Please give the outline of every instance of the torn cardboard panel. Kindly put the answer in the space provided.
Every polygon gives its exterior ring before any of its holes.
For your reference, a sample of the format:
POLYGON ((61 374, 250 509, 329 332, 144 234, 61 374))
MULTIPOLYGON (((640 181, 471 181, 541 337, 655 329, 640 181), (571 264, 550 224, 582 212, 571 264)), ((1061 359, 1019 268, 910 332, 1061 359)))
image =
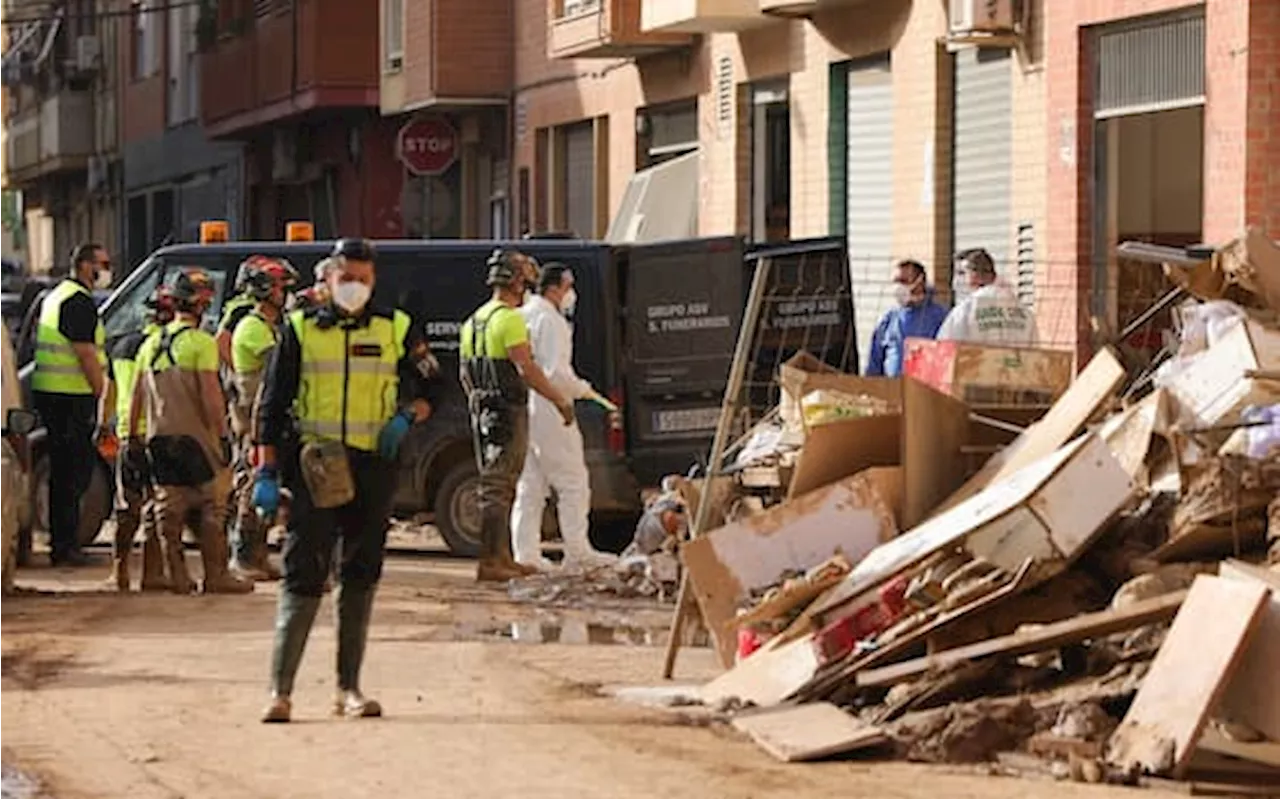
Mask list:
POLYGON ((1141 401, 1105 421, 1098 431, 1123 469, 1138 486, 1149 486, 1153 464, 1173 445, 1167 438, 1172 421, 1172 409, 1171 400, 1165 389, 1157 389, 1141 401))
POLYGON ((771 586, 787 570, 806 571, 840 551, 854 564, 878 545, 898 534, 892 511, 877 492, 874 483, 862 476, 854 476, 762 513, 719 528, 684 545, 680 557, 688 570, 690 585, 725 666, 733 664, 735 641, 733 622, 739 605, 754 590, 771 586))
POLYGON ((972 555, 984 558, 1011 573, 1019 569, 1027 557, 1037 562, 1037 577, 1042 581, 1071 562, 1133 494, 1131 481, 1099 437, 1090 434, 1036 462, 954 508, 932 518, 907 533, 875 549, 859 563, 845 581, 819 600, 818 612, 829 611, 869 591, 936 552, 953 546, 964 546, 972 555))
POLYGON ((934 515, 940 514, 979 494, 988 487, 1004 481, 1020 470, 1058 451, 1114 398, 1114 394, 1126 377, 1126 370, 1109 348, 1104 348, 1090 362, 1068 389, 1043 418, 1024 432, 1009 446, 990 459, 986 465, 934 511, 934 515))
POLYGON ((902 504, 894 506, 902 525, 915 526, 959 486, 964 474, 958 466, 970 433, 969 410, 965 404, 913 379, 865 378, 848 375, 822 375, 823 380, 840 381, 833 389, 847 394, 883 397, 897 396, 896 412, 843 420, 815 428, 806 438, 788 494, 792 499, 835 481, 873 467, 901 466, 903 470, 902 504))
POLYGON ((1239 237, 1216 251, 1210 259, 1189 266, 1181 263, 1165 264, 1165 272, 1170 281, 1203 300, 1238 297, 1238 292, 1243 291, 1247 299, 1260 306, 1280 311, 1280 246, 1270 240, 1260 228, 1251 226, 1239 237))
POLYGON ((1216 707, 1243 656, 1269 598, 1269 591, 1262 585, 1200 575, 1193 584, 1124 719, 1107 744, 1107 762, 1123 771, 1180 777, 1186 769, 1210 713, 1216 707))

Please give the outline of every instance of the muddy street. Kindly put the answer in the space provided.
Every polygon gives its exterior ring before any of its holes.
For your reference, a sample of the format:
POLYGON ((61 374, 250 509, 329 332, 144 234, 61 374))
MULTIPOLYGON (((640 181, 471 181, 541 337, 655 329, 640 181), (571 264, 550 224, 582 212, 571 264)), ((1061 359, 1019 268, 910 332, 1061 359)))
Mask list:
MULTIPOLYGON (((828 796, 905 797, 1102 796, 1108 789, 987 778, 973 771, 845 761, 797 768, 771 762, 727 727, 709 722, 696 710, 651 709, 608 696, 610 687, 656 683, 669 609, 652 601, 595 598, 589 609, 549 608, 511 600, 503 589, 476 586, 472 562, 443 556, 391 557, 378 601, 364 682, 388 710, 385 720, 358 722, 328 717, 334 650, 332 623, 322 618, 308 647, 295 698, 295 724, 265 727, 256 719, 264 701, 275 591, 267 585, 248 597, 118 596, 97 591, 106 567, 69 572, 38 568, 19 573, 19 585, 37 589, 3 602, 3 742, 7 796, 165 798, 412 796, 485 797, 522 796, 828 796)), ((693 683, 717 673, 710 649, 685 648, 677 676, 693 683)))

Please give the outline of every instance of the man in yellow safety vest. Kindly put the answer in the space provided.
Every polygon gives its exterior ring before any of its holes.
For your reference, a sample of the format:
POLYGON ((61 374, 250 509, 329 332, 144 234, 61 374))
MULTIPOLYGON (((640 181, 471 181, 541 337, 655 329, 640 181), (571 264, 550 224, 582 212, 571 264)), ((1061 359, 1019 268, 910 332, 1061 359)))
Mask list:
POLYGON ((34 372, 32 379, 33 403, 48 432, 50 467, 48 500, 52 563, 56 566, 83 566, 90 562, 79 546, 80 503, 89 486, 97 454, 93 443, 99 400, 106 398, 108 381, 104 331, 91 292, 93 286, 110 282, 110 260, 104 247, 90 243, 78 246, 72 254, 71 273, 45 296, 39 312, 35 339, 34 372))
POLYGON ((344 238, 334 245, 335 266, 327 271, 327 303, 289 314, 267 368, 256 409, 255 432, 259 463, 253 491, 253 505, 269 516, 278 507, 281 481, 291 489, 293 498, 283 558, 284 576, 278 609, 271 672, 271 701, 261 719, 267 723, 291 720, 291 696, 306 640, 318 610, 337 541, 341 540, 337 613, 337 690, 334 713, 355 718, 381 716, 381 705, 360 693, 359 679, 375 590, 381 574, 400 445, 413 423, 425 421, 431 412, 431 397, 438 388, 438 365, 421 331, 413 326, 408 314, 372 303, 376 253, 371 241, 344 238), (290 446, 290 425, 295 425, 301 446, 290 446))

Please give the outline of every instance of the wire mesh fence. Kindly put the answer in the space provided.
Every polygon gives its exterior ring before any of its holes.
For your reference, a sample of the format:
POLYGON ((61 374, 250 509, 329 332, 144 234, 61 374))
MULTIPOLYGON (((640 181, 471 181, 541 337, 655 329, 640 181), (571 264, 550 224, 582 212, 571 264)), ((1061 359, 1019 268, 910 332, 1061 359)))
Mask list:
MULTIPOLYGON (((822 245, 800 245, 761 249, 747 257, 758 265, 768 262, 768 277, 762 293, 759 321, 750 333, 749 360, 732 432, 738 438, 768 415, 781 399, 780 366, 800 351, 807 352, 841 372, 865 372, 872 334, 879 321, 898 304, 894 265, 908 256, 850 256, 842 243, 832 241, 822 245)), ((1090 350, 1106 344, 1116 346, 1124 359, 1138 371, 1157 362, 1173 340, 1173 311, 1166 310, 1152 316, 1122 338, 1117 334, 1160 300, 1171 287, 1158 265, 1124 260, 1103 264, 1031 259, 1024 253, 1015 260, 996 263, 999 280, 1013 290, 1035 318, 1036 348, 1073 351, 1090 350), (1093 275, 1108 275, 1107 285, 1093 286, 1093 275)), ((949 265, 933 271, 945 280, 941 286, 929 280, 930 300, 949 310, 969 292, 964 274, 953 276, 949 265)))

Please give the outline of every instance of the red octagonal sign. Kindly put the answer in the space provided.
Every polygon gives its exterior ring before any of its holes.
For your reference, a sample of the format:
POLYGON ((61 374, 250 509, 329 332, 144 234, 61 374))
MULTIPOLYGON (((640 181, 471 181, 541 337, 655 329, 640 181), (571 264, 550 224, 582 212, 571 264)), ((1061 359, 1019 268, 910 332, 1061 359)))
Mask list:
POLYGON ((428 117, 409 122, 400 129, 397 139, 397 155, 408 170, 415 175, 437 175, 446 171, 456 161, 458 148, 458 133, 446 119, 439 117, 428 117))

